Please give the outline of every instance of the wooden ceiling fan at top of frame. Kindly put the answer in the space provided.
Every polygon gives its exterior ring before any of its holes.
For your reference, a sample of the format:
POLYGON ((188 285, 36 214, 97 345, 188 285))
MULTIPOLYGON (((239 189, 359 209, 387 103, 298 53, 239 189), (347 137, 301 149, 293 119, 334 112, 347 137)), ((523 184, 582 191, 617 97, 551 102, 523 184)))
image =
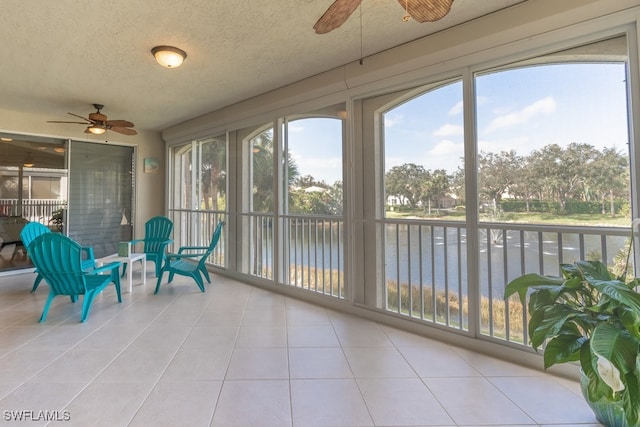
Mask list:
POLYGON ((67 114, 83 120, 82 122, 76 121, 46 121, 49 123, 62 123, 79 124, 87 126, 84 132, 99 135, 104 133, 109 130, 126 135, 136 135, 137 131, 133 129, 134 125, 132 122, 125 120, 108 120, 106 115, 102 114, 100 110, 104 108, 104 106, 100 104, 93 104, 93 107, 96 108, 96 112, 88 114, 88 118, 69 112, 67 114))
MULTIPOLYGON (((433 22, 441 19, 448 14, 452 6, 454 0, 398 0, 398 2, 405 10, 406 14, 418 22, 422 23, 427 22, 433 22)), ((317 34, 325 34, 341 26, 358 7, 363 0, 335 0, 313 27, 317 34)))

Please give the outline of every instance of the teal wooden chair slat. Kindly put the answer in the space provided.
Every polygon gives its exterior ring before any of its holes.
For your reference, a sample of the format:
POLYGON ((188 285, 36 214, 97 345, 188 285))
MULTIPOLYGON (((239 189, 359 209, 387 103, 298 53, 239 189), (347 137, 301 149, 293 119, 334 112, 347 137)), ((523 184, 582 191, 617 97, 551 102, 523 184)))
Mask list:
POLYGON ((209 246, 183 246, 179 248, 178 253, 166 255, 166 261, 163 266, 159 275, 154 294, 158 294, 164 273, 169 273, 168 284, 172 281, 175 274, 190 277, 194 280, 201 291, 205 292, 203 277, 211 284, 211 280, 206 265, 207 260, 219 242, 224 222, 220 220, 215 229, 209 246))
MULTIPOLYGON (((38 222, 28 222, 22 230, 20 234, 21 240, 29 255, 29 245, 35 238, 43 234, 51 232, 49 228, 38 222)), ((85 254, 82 261, 83 270, 88 270, 95 267, 95 261, 93 249, 92 247, 81 247, 85 254)), ((32 288, 31 293, 35 292, 42 280, 42 275, 36 270, 37 275, 32 288)))
MULTIPOLYGON (((137 244, 143 243, 143 251, 146 255, 146 259, 154 262, 155 266, 155 275, 158 276, 165 260, 166 247, 174 241, 170 238, 173 230, 173 223, 170 219, 163 216, 157 216, 148 220, 145 224, 145 234, 143 239, 136 239, 131 241, 132 251, 137 252, 134 248, 137 244)), ((127 263, 123 267, 122 276, 126 273, 127 263)))
POLYGON ((56 296, 63 295, 69 296, 72 302, 76 301, 78 295, 84 295, 81 317, 81 322, 85 321, 88 315, 95 296, 101 292, 111 283, 115 285, 118 301, 121 302, 119 267, 122 264, 118 261, 110 263, 98 268, 94 268, 89 271, 83 270, 82 255, 82 248, 78 243, 63 235, 56 233, 44 233, 33 240, 29 247, 29 252, 36 269, 48 283, 50 290, 40 321, 45 322, 52 301, 56 296))

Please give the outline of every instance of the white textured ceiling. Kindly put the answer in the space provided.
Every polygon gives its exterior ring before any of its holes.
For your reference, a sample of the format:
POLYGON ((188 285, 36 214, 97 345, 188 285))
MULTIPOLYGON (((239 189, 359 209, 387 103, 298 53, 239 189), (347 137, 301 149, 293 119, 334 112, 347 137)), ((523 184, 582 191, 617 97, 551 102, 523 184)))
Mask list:
MULTIPOLYGON (((0 18, 0 109, 46 115, 51 120, 72 120, 67 111, 85 115, 93 111, 91 103, 101 103, 110 119, 125 119, 134 122, 138 130, 157 131, 234 103, 356 60, 509 6, 522 0, 455 0, 450 14, 436 23, 402 22, 404 12, 397 0, 362 0, 362 37, 358 9, 342 27, 328 34, 316 35, 311 27, 334 0, 93 0, 89 1, 67 0, 46 1, 2 0, 0 18), (150 52, 153 45, 175 45, 189 54, 181 68, 165 69, 156 64, 150 52)), ((11 129, 10 123, 0 123, 0 128, 11 129)))

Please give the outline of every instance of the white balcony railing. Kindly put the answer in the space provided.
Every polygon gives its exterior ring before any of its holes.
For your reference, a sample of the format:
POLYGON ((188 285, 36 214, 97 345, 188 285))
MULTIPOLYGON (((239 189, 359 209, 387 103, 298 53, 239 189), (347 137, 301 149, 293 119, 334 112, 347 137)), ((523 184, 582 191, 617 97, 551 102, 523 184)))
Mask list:
MULTIPOLYGON (((503 300, 504 287, 512 279, 525 273, 533 272, 558 276, 560 263, 571 263, 580 259, 599 260, 622 273, 630 248, 630 228, 614 227, 588 227, 491 223, 483 223, 478 226, 473 252, 469 248, 468 226, 462 222, 386 219, 379 222, 384 236, 384 275, 382 281, 383 309, 415 320, 466 333, 473 333, 472 325, 476 325, 480 336, 519 345, 528 345, 527 327, 528 317, 526 309, 517 298, 503 300)), ((332 297, 345 298, 344 269, 344 221, 336 217, 286 215, 280 217, 278 227, 274 227, 274 215, 262 213, 239 214, 243 237, 242 247, 244 263, 238 268, 243 273, 332 297), (276 263, 281 267, 276 272, 276 263)), ((175 245, 203 244, 209 240, 214 227, 223 212, 205 211, 173 210, 169 213, 175 224, 175 245)), ((210 263, 224 267, 224 244, 218 248, 210 263)))
POLYGON ((65 209, 67 205, 66 201, 55 199, 24 199, 20 201, 17 199, 0 199, 0 216, 20 216, 32 222, 39 222, 48 225, 53 221, 54 215, 58 211, 65 209))
POLYGON ((516 297, 503 301, 504 288, 509 281, 525 273, 536 273, 558 276, 560 263, 570 263, 582 259, 602 261, 619 274, 623 272, 630 247, 630 228, 565 226, 483 223, 478 227, 477 256, 468 252, 468 229, 464 223, 409 220, 385 220, 383 224, 385 232, 385 283, 386 309, 405 316, 461 331, 469 331, 470 302, 477 296, 478 328, 480 335, 523 345, 528 343, 527 329, 528 318, 526 309, 516 297), (478 292, 470 293, 470 279, 478 288, 478 292))

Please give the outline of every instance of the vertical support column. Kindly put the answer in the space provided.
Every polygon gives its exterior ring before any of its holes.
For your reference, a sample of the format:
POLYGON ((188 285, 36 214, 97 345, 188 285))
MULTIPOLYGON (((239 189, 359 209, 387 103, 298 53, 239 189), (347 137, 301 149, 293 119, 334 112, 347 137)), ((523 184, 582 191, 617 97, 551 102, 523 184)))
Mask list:
POLYGON ((475 85, 473 73, 467 68, 463 74, 464 148, 465 194, 467 238, 467 280, 469 296, 468 308, 469 330, 476 337, 480 335, 480 323, 479 319, 480 303, 479 250, 479 234, 478 230, 479 216, 477 207, 478 203, 477 148, 477 136, 475 110, 475 85))

